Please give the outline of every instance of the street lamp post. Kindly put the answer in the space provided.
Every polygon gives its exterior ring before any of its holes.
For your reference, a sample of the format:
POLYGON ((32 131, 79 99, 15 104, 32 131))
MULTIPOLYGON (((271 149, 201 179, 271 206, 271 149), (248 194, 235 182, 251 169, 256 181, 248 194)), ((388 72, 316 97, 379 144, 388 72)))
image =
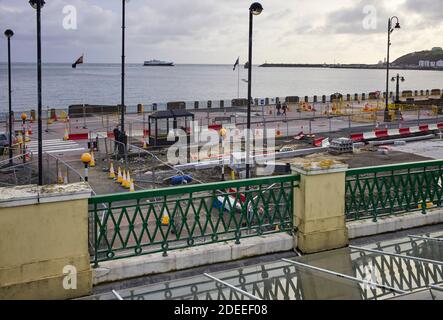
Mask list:
POLYGON ((253 63, 252 58, 252 49, 253 27, 253 15, 260 15, 263 10, 262 4, 255 2, 250 6, 249 11, 249 44, 248 67, 248 95, 247 118, 247 124, 246 159, 246 179, 250 179, 250 140, 251 118, 251 114, 252 92, 252 67, 253 63))
POLYGON ((38 98, 38 160, 38 185, 43 185, 43 165, 42 152, 43 148, 42 139, 42 81, 41 42, 41 8, 45 5, 45 0, 30 0, 29 2, 32 7, 36 9, 37 15, 37 66, 38 98))
POLYGON ((386 97, 385 101, 386 103, 384 115, 384 119, 385 123, 390 121, 389 116, 389 81, 390 59, 390 48, 391 44, 390 37, 392 33, 395 29, 400 29, 400 25, 398 17, 394 16, 388 19, 388 33, 387 54, 387 66, 386 87, 386 97), (396 23, 394 27, 393 26, 394 19, 396 23))
MULTIPOLYGON (((125 124, 125 68, 125 37, 126 21, 125 23, 126 17, 126 0, 122 0, 122 44, 121 67, 121 104, 120 109, 121 107, 121 137, 117 137, 116 139, 123 143, 122 148, 126 149, 127 139, 126 141, 125 124)), ((121 151, 126 152, 126 150, 121 151)))
POLYGON ((13 164, 13 158, 12 142, 13 120, 14 122, 12 111, 12 96, 11 75, 11 50, 10 41, 14 34, 12 30, 9 29, 4 32, 8 42, 8 86, 9 118, 9 163, 11 167, 13 164))
POLYGON ((392 77, 391 81, 394 82, 396 82, 396 93, 395 102, 396 104, 400 103, 400 81, 402 82, 406 81, 404 80, 406 79, 398 74, 397 75, 396 77, 392 77))

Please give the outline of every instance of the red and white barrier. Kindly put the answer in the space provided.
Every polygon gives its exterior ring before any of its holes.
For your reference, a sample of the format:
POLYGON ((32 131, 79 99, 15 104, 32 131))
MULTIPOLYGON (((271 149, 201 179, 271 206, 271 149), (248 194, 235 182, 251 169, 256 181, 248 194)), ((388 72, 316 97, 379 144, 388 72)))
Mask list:
POLYGON ((404 137, 408 136, 412 134, 421 133, 429 133, 427 132, 443 129, 443 123, 439 123, 437 124, 432 124, 413 127, 407 128, 394 129, 384 130, 377 130, 369 132, 352 134, 351 138, 354 142, 358 142, 377 139, 383 138, 400 137, 404 137))

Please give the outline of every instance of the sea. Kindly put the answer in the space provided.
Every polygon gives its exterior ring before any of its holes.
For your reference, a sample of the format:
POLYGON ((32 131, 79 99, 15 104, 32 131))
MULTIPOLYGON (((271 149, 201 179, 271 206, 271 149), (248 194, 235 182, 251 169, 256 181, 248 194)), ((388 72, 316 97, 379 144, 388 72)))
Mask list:
MULTIPOLYGON (((228 100, 247 97, 247 69, 241 68, 234 71, 232 65, 177 65, 173 67, 145 67, 141 64, 126 64, 126 102, 127 106, 146 105, 176 101, 228 100)), ((328 95, 338 92, 343 94, 366 93, 374 91, 385 92, 386 70, 380 70, 311 68, 265 68, 253 66, 252 96, 256 98, 298 96, 328 95)), ((71 64, 43 64, 42 70, 43 84, 43 108, 65 109, 74 104, 88 104, 115 105, 120 103, 121 87, 120 81, 121 71, 119 64, 83 64, 72 70, 71 64)), ((14 63, 12 67, 12 100, 13 110, 20 111, 34 109, 37 103, 37 79, 36 64, 28 63, 14 63)), ((405 77, 405 82, 401 83, 401 90, 443 89, 443 71, 393 70, 391 76, 398 74, 405 77)), ((8 107, 7 63, 0 63, 0 112, 6 112, 8 107)), ((395 90, 395 83, 391 83, 391 91, 395 90)))

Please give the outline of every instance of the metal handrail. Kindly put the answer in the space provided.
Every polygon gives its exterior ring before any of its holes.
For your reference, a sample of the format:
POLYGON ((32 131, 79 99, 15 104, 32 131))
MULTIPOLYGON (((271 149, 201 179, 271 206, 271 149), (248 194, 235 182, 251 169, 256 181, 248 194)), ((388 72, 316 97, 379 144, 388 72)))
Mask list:
POLYGON ((216 191, 222 189, 248 187, 259 185, 268 185, 276 183, 291 182, 297 182, 301 179, 299 175, 287 175, 283 176, 256 178, 244 180, 233 181, 217 182, 204 184, 173 187, 141 191, 137 191, 132 193, 121 193, 109 195, 104 195, 93 197, 89 200, 89 204, 97 204, 105 202, 110 202, 141 199, 148 198, 161 197, 175 195, 181 195, 185 193, 194 193, 206 191, 216 191))
POLYGON ((349 176, 360 175, 365 174, 385 172, 389 172, 403 170, 423 168, 436 167, 443 166, 443 160, 431 160, 433 161, 428 161, 414 162, 406 163, 391 165, 387 165, 371 167, 367 167, 347 170, 346 175, 349 176))

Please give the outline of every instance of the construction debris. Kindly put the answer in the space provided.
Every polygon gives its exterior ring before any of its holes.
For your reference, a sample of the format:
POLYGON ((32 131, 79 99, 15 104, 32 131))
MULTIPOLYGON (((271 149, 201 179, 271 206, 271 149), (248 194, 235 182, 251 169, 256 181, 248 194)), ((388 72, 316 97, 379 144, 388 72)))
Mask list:
POLYGON ((329 147, 329 153, 334 154, 354 153, 353 152, 353 142, 351 139, 342 137, 343 138, 334 139, 331 143, 329 147))

